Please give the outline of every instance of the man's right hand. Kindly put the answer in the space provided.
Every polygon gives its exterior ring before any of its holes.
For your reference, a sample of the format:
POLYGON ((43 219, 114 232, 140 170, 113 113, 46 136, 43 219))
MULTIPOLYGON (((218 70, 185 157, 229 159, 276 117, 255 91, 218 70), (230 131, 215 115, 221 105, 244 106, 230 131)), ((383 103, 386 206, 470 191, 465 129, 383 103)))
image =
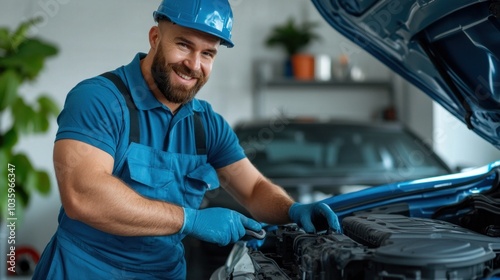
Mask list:
POLYGON ((180 233, 186 234, 207 242, 215 243, 221 246, 224 246, 237 241, 245 235, 245 229, 249 229, 258 232, 263 228, 258 222, 230 209, 222 208, 208 208, 200 210, 187 208, 183 208, 184 212, 184 224, 180 231, 180 233))

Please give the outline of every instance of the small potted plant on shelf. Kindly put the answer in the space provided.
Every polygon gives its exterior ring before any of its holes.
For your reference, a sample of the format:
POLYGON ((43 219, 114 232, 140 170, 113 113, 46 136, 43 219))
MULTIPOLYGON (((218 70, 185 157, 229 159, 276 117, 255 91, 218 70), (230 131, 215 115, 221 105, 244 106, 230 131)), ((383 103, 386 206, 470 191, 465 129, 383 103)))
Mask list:
MULTIPOLYGON (((287 63, 292 71, 293 77, 297 79, 309 80, 314 78, 314 57, 310 54, 304 51, 312 42, 321 40, 321 37, 313 31, 318 25, 318 23, 314 22, 305 21, 301 23, 297 23, 293 18, 289 18, 285 23, 275 26, 271 31, 265 42, 268 47, 280 46, 286 51, 287 57, 287 63)), ((285 74, 291 72, 285 70, 285 74)))

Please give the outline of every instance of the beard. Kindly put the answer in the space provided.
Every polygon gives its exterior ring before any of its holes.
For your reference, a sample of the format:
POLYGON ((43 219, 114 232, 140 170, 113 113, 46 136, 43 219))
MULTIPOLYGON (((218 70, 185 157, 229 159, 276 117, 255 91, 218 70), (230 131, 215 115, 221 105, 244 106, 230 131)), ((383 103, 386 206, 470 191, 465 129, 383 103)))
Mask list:
POLYGON ((206 82, 208 78, 204 75, 202 71, 193 71, 182 63, 174 64, 168 63, 167 65, 163 51, 162 45, 160 44, 152 62, 151 71, 154 81, 158 89, 166 99, 170 102, 178 104, 185 104, 193 99, 201 88, 206 82), (183 74, 196 79, 196 84, 190 88, 183 85, 174 85, 170 78, 172 72, 182 73, 183 74))

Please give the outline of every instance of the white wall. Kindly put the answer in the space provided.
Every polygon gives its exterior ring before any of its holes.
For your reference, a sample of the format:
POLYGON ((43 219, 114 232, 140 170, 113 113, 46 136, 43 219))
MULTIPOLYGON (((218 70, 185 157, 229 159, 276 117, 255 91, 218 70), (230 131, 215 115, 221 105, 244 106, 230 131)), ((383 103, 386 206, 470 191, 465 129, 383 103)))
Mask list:
MULTIPOLYGON (((160 0, 83 1, 69 0, 0 0, 0 26, 16 26, 20 21, 35 16, 42 16, 46 21, 32 33, 58 45, 60 52, 58 56, 49 60, 46 69, 35 83, 23 88, 24 93, 34 96, 43 92, 49 93, 62 105, 68 91, 80 80, 129 63, 136 52, 148 52, 147 32, 153 24, 152 14, 160 0)), ((327 54, 335 58, 344 53, 349 53, 352 62, 360 66, 368 78, 387 78, 389 73, 385 67, 330 28, 307 0, 231 0, 235 17, 233 39, 236 45, 234 49, 220 49, 211 79, 198 96, 209 101, 232 124, 241 119, 250 118, 252 114, 252 63, 255 58, 279 58, 284 56, 280 50, 264 48, 263 42, 271 25, 283 22, 292 15, 319 21, 323 41, 313 45, 309 51, 318 54, 327 54)), ((35 197, 28 211, 23 225, 17 236, 19 242, 31 245, 41 251, 57 226, 56 219, 60 204, 57 188, 54 184, 50 197, 35 197)), ((22 142, 21 148, 29 154, 36 166, 50 170, 54 182, 52 167, 52 147, 57 125, 53 121, 51 131, 45 136, 33 137, 22 142)), ((407 104, 401 115, 425 137, 432 139, 432 120, 427 113, 434 111, 428 101, 422 101, 422 110, 412 106, 420 103, 400 96, 400 103, 407 104)), ((490 158, 482 157, 478 160, 475 152, 464 153, 453 147, 463 132, 457 128, 454 132, 460 136, 447 138, 437 137, 436 145, 443 156, 447 156, 450 163, 462 161, 472 164, 482 163, 490 158), (454 144, 448 145, 449 140, 454 144)), ((345 96, 341 98, 331 95, 328 102, 314 100, 321 94, 315 93, 308 96, 324 111, 339 114, 345 111, 345 96)), ((351 99, 353 108, 379 102, 381 97, 366 99, 366 95, 357 93, 355 102, 351 99)), ((285 111, 295 111, 298 107, 318 109, 302 99, 307 96, 294 93, 303 98, 284 107, 285 111)), ((292 100, 286 93, 272 97, 277 102, 284 99, 292 100)), ((468 146, 475 146, 476 139, 470 139, 468 146)), ((403 84, 400 88, 415 92, 403 84)), ((435 123, 440 131, 447 129, 435 123)), ((347 110, 350 114, 356 110, 347 110)))
POLYGON ((446 155, 447 162, 453 166, 474 167, 484 165, 500 159, 500 151, 492 146, 491 144, 468 129, 464 123, 460 121, 439 105, 434 102, 434 110, 435 114, 433 135, 434 143, 434 147, 439 154, 446 155))
POLYGON ((440 156, 453 168, 468 168, 481 166, 500 159, 500 150, 494 148, 491 144, 474 133, 468 130, 465 124, 453 116, 440 105, 432 100, 427 95, 411 84, 405 83, 402 88, 404 101, 401 110, 401 114, 404 121, 410 125, 412 130, 422 137, 427 143, 433 147, 436 153, 440 156))
POLYGON ((402 87, 402 97, 404 100, 401 107, 400 114, 403 120, 410 125, 412 130, 422 137, 427 143, 433 147, 436 153, 440 156, 453 168, 468 168, 481 166, 500 159, 500 150, 494 148, 491 144, 474 133, 468 130, 465 124, 453 116, 441 106, 417 88, 409 83, 405 83, 402 87))

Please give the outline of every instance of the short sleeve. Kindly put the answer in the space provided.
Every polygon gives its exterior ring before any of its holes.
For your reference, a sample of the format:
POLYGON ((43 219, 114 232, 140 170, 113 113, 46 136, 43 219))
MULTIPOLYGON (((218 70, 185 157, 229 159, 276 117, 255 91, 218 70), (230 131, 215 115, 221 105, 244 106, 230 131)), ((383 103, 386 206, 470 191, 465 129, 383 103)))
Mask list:
POLYGON ((208 133, 208 162, 216 169, 224 167, 240 160, 246 157, 237 137, 230 125, 227 122, 221 115, 213 111, 211 107, 208 103, 204 104, 206 114, 207 114, 209 126, 208 133))
POLYGON ((124 132, 124 103, 123 99, 111 85, 100 77, 82 81, 68 93, 63 109, 57 119, 59 127, 56 136, 56 140, 67 139, 72 139, 84 142, 100 149, 108 153, 114 157, 120 140, 124 132))

